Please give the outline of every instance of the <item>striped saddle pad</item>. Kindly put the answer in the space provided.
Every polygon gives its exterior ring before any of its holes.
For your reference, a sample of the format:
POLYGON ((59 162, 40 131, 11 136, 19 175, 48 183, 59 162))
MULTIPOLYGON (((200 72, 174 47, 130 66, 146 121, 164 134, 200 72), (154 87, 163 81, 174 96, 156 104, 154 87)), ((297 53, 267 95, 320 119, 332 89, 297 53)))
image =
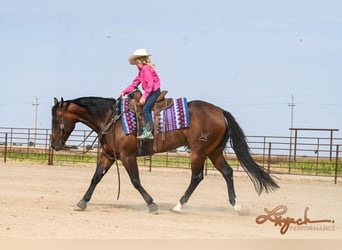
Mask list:
MULTIPOLYGON (((159 133, 162 133, 180 129, 187 128, 190 126, 189 112, 188 110, 187 99, 184 97, 175 99, 172 105, 166 109, 161 110, 157 115, 157 124, 155 124, 156 131, 159 133)), ((129 98, 122 98, 120 104, 120 109, 122 114, 121 118, 124 131, 126 135, 132 134, 137 135, 137 116, 134 110, 133 105, 133 100, 129 98)), ((152 112, 152 116, 155 117, 153 110, 152 112)))

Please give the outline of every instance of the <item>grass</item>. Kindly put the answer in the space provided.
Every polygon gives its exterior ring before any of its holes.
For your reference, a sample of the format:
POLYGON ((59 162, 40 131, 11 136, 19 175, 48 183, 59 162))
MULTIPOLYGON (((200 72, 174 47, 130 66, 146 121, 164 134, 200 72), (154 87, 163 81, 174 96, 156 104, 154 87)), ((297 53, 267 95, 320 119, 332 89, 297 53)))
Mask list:
MULTIPOLYGON (((323 159, 325 160, 313 161, 315 160, 298 161, 290 163, 291 174, 292 173, 307 174, 316 175, 333 176, 335 175, 336 167, 336 162, 331 161, 327 160, 323 159)), ((342 163, 338 163, 337 168, 338 173, 342 173, 342 163)))
MULTIPOLYGON (((270 170, 276 172, 298 174, 303 174, 325 176, 335 176, 336 166, 336 160, 331 161, 327 159, 305 158, 301 158, 291 162, 288 161, 284 158, 272 157, 270 163, 270 170)), ((152 166, 158 167, 190 168, 190 159, 188 154, 176 154, 169 153, 167 154, 157 154, 152 157, 152 166)), ((97 159, 96 156, 96 152, 92 152, 84 154, 82 152, 68 151, 62 152, 54 152, 53 158, 53 162, 90 163, 96 164, 97 159)), ((48 163, 48 154, 47 150, 42 150, 35 152, 32 150, 19 150, 7 153, 7 159, 23 162, 27 162, 48 163)), ((227 162, 234 168, 241 170, 239 163, 231 154, 227 162)), ((149 166, 150 162, 148 157, 138 157, 138 166, 149 166)), ((342 162, 338 161, 337 172, 338 176, 342 176, 342 162)), ((210 160, 207 159, 205 163, 206 169, 214 169, 214 167, 210 160)), ((4 152, 0 152, 0 157, 4 159, 4 152)), ((268 163, 264 163, 264 167, 268 169, 268 163)))

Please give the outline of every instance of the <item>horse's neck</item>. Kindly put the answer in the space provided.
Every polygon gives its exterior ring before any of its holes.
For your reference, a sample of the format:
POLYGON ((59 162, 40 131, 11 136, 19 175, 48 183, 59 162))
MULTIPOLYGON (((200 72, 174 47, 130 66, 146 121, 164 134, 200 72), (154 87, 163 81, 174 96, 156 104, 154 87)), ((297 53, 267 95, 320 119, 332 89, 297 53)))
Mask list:
POLYGON ((92 116, 89 112, 87 112, 85 113, 79 114, 78 117, 79 122, 80 122, 87 126, 93 130, 97 133, 99 133, 104 126, 110 121, 110 114, 109 114, 105 117, 101 119, 97 119, 97 118, 92 116))
POLYGON ((75 122, 80 122, 92 129, 97 133, 101 131, 104 127, 110 120, 113 113, 114 104, 106 100, 100 101, 102 100, 92 100, 94 99, 88 100, 84 99, 80 104, 76 102, 71 102, 68 109, 71 115, 75 118, 75 122))

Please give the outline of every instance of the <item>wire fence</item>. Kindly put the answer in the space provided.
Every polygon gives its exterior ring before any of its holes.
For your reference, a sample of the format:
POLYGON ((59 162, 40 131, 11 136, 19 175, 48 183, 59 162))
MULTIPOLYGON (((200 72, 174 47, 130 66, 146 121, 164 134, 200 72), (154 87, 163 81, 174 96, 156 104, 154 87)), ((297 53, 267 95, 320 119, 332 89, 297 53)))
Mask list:
MULTIPOLYGON (((253 157, 263 168, 270 172, 282 174, 295 174, 332 177, 337 184, 337 179, 342 176, 342 164, 341 160, 342 142, 342 138, 314 136, 296 136, 296 138, 283 136, 247 136, 248 143, 253 157)), ((68 145, 72 147, 67 151, 53 151, 50 145, 50 141, 51 129, 13 128, 0 127, 0 156, 4 162, 9 160, 14 161, 25 161, 45 163, 49 165, 64 163, 92 163, 96 164, 98 154, 97 139, 96 134, 88 130, 74 130, 68 141, 68 145)), ((155 154, 148 157, 138 157, 138 161, 139 165, 149 166, 150 170, 154 167, 183 168, 190 168, 190 153, 186 147, 182 147, 168 152, 155 154)), ((235 171, 243 171, 243 170, 233 150, 228 142, 224 152, 226 159, 235 171)), ((205 163, 205 172, 216 169, 208 159, 205 163)))

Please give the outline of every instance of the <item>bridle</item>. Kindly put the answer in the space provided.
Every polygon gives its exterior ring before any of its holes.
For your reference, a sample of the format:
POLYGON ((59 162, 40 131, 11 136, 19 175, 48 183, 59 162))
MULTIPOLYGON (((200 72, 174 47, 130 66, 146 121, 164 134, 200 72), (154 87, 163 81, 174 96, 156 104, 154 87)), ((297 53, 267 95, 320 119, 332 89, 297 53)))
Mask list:
MULTIPOLYGON (((64 117, 64 113, 66 109, 63 104, 63 101, 60 106, 61 108, 61 116, 59 120, 59 141, 61 145, 62 145, 64 149, 71 148, 66 146, 64 138, 63 138, 65 130, 64 117)), ((114 138, 113 153, 113 157, 104 150, 103 149, 103 153, 107 155, 108 159, 114 160, 116 163, 117 170, 118 176, 118 190, 117 199, 119 199, 120 193, 120 183, 121 183, 117 156, 116 155, 115 144, 115 140, 114 138)), ((117 101, 117 103, 114 108, 113 113, 110 117, 113 117, 109 127, 108 128, 115 124, 116 121, 120 118, 120 114, 118 114, 120 111, 118 107, 118 104, 120 100, 120 97, 117 101)), ((105 128, 102 128, 96 137, 92 144, 93 146, 97 138, 99 142, 100 141, 103 134, 103 129, 105 128)), ((94 130, 92 130, 85 140, 87 139, 94 130)), ((100 143, 98 143, 98 155, 99 151, 100 143)), ((137 90, 138 89, 135 89, 132 94, 134 94, 137 90)), ((114 131, 114 137, 115 135, 115 129, 114 131)), ((99 155, 98 156, 97 158, 99 159, 99 155)), ((89 151, 91 147, 90 147, 88 151, 89 151)), ((98 166, 99 162, 97 162, 98 166)))
POLYGON ((61 145, 65 146, 65 142, 64 137, 63 139, 65 125, 64 124, 64 116, 65 108, 62 102, 61 107, 62 111, 60 120, 59 129, 59 141, 61 145))

